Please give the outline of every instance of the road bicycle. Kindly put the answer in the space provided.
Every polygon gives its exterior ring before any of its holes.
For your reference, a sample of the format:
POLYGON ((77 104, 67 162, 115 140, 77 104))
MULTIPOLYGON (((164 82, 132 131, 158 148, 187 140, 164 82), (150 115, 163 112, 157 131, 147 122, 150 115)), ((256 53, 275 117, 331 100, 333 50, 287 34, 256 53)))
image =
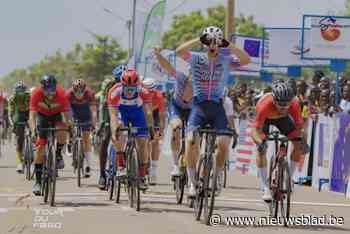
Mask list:
POLYGON ((197 167, 195 177, 196 182, 197 180, 196 189, 196 193, 193 204, 195 215, 196 220, 200 220, 203 211, 204 222, 208 225, 210 225, 210 219, 213 213, 218 180, 219 172, 216 165, 217 163, 214 154, 217 148, 216 141, 217 136, 225 136, 236 137, 235 131, 230 129, 226 130, 216 130, 206 127, 205 128, 201 128, 197 131, 201 137, 204 144, 204 153, 200 155, 200 158, 197 167))

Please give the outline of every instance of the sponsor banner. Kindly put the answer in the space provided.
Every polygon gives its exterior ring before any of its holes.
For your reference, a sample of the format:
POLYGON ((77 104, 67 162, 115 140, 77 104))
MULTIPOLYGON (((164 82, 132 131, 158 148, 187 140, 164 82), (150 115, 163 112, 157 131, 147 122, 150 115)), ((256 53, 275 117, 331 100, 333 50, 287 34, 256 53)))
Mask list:
POLYGON ((303 57, 312 59, 312 58, 335 59, 350 59, 350 46, 349 42, 350 36, 350 18, 342 18, 330 16, 307 16, 311 18, 311 28, 310 41, 306 38, 303 43, 306 44, 305 48, 310 48, 310 53, 303 54, 303 57))
MULTIPOLYGON (((309 66, 326 65, 330 63, 327 61, 317 61, 303 60, 301 59, 302 49, 301 39, 302 37, 302 30, 298 28, 266 28, 265 31, 268 36, 268 40, 264 40, 264 53, 263 66, 280 66, 284 67, 289 66, 309 66)), ((310 30, 304 30, 304 45, 303 54, 306 55, 311 51, 309 41, 310 43, 310 30)))
POLYGON ((312 184, 313 187, 318 189, 319 185, 319 179, 330 179, 331 165, 334 147, 334 128, 335 118, 333 118, 320 114, 316 125, 316 129, 314 149, 313 167, 312 184))
POLYGON ((348 114, 340 113, 336 115, 335 125, 333 131, 335 135, 334 153, 333 156, 332 170, 330 182, 330 190, 335 192, 339 192, 343 193, 346 192, 346 186, 349 191, 350 169, 350 115, 348 114))

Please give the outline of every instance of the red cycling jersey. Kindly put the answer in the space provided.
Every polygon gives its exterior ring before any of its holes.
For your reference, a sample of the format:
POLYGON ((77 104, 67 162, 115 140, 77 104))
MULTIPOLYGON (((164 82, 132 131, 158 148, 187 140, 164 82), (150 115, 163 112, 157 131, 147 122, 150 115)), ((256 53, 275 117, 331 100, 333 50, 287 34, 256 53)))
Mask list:
POLYGON ((52 116, 56 114, 69 111, 69 102, 65 91, 61 86, 57 86, 56 92, 56 96, 51 100, 47 99, 44 94, 42 87, 37 87, 33 92, 30 99, 30 111, 32 111, 40 113, 46 116, 52 116))
MULTIPOLYGON (((258 102, 256 106, 256 118, 253 127, 260 129, 262 128, 266 120, 271 119, 278 119, 283 117, 286 115, 281 114, 278 110, 274 103, 273 95, 270 92, 262 97, 261 98, 258 102)), ((299 102, 297 98, 296 98, 294 99, 293 99, 290 106, 288 110, 288 114, 291 116, 295 123, 297 128, 302 128, 304 123, 303 119, 299 102)))
POLYGON ((84 92, 84 97, 80 99, 78 99, 75 97, 73 88, 70 88, 67 92, 67 96, 70 103, 72 104, 83 105, 81 104, 97 105, 97 103, 94 92, 88 87, 87 86, 84 92))

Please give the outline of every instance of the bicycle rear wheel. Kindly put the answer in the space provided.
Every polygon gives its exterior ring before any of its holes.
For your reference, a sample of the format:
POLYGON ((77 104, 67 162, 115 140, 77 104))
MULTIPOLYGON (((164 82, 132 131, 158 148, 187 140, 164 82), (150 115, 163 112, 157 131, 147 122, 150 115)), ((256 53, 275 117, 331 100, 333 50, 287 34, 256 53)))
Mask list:
POLYGON ((182 204, 184 194, 184 190, 187 183, 187 174, 186 169, 181 169, 180 168, 181 172, 180 176, 176 176, 174 179, 174 184, 176 195, 177 204, 182 204))
POLYGON ((204 159, 201 157, 198 163, 198 166, 196 171, 195 180, 196 180, 198 184, 196 186, 196 196, 193 205, 195 213, 194 212, 196 221, 200 220, 201 214, 202 214, 203 204, 203 182, 200 177, 202 170, 203 172, 204 166, 204 159))
POLYGON ((45 167, 44 165, 42 176, 42 191, 43 199, 44 203, 46 203, 48 202, 49 192, 49 180, 48 169, 49 163, 48 165, 48 160, 46 160, 45 167))
POLYGON ((121 180, 116 177, 115 178, 114 187, 116 199, 115 198, 116 203, 119 203, 120 201, 121 184, 121 180))
POLYGON ((228 162, 229 161, 225 160, 225 163, 223 175, 223 188, 226 188, 227 182, 227 176, 229 169, 228 162))

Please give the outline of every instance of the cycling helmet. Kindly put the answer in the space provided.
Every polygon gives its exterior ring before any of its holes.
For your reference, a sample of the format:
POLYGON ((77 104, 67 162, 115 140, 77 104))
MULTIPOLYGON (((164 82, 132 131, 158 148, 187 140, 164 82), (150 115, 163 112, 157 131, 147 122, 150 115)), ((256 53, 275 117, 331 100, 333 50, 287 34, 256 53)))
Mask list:
POLYGON ((120 80, 124 72, 128 70, 128 69, 127 65, 123 64, 117 66, 113 69, 112 73, 114 76, 117 82, 120 82, 120 80))
POLYGON ((20 81, 16 83, 14 88, 14 92, 17 93, 22 93, 26 91, 27 89, 27 88, 22 81, 20 81))
POLYGON ((121 82, 122 82, 122 85, 127 86, 138 86, 139 84, 139 77, 137 71, 132 69, 126 70, 123 74, 121 82))
POLYGON ((210 39, 214 39, 218 42, 222 42, 224 38, 224 36, 223 32, 220 28, 213 26, 209 26, 211 27, 207 27, 203 32, 202 35, 207 35, 207 39, 212 40, 210 39))
POLYGON ((86 85, 85 81, 82 79, 77 79, 79 80, 75 80, 73 83, 73 89, 74 93, 78 93, 81 94, 85 91, 86 85))
POLYGON ((275 101, 280 102, 287 102, 291 101, 294 97, 295 95, 293 90, 287 83, 283 82, 275 82, 272 87, 272 94, 274 98, 275 101))
POLYGON ((142 82, 143 86, 147 89, 150 90, 154 90, 156 87, 156 83, 155 79, 151 78, 145 78, 142 82))
POLYGON ((40 82, 44 90, 54 92, 52 91, 56 91, 56 87, 57 83, 56 77, 52 75, 44 75, 41 80, 40 82))

